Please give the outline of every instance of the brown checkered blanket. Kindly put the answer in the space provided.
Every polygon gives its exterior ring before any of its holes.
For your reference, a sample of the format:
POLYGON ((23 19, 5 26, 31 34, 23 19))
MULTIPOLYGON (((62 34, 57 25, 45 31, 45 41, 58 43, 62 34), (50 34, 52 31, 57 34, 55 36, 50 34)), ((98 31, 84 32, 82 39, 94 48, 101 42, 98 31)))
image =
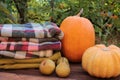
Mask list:
POLYGON ((55 42, 45 42, 38 44, 39 43, 25 42, 1 42, 0 45, 0 50, 3 51, 37 51, 50 49, 51 50, 60 50, 61 48, 61 42, 59 41, 55 42))
POLYGON ((33 23, 21 24, 0 24, 0 36, 3 37, 15 37, 30 38, 48 38, 53 37, 58 39, 62 39, 63 37, 63 32, 59 29, 61 28, 58 28, 56 24, 51 22, 46 22, 42 24, 37 23, 33 23))
POLYGON ((37 43, 48 42, 52 42, 59 41, 59 39, 55 38, 25 38, 15 37, 17 38, 9 37, 0 37, 0 42, 20 42, 18 41, 25 42, 30 42, 37 43))
POLYGON ((34 51, 36 52, 28 51, 0 51, 0 55, 7 57, 18 59, 25 59, 34 58, 47 57, 51 57, 53 54, 53 50, 43 50, 39 51, 34 51))

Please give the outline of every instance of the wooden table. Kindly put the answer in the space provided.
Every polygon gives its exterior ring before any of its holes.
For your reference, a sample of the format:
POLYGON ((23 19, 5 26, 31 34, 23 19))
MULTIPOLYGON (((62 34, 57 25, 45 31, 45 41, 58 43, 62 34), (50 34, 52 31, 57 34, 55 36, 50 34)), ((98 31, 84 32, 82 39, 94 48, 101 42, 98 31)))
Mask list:
POLYGON ((38 69, 29 69, 15 70, 0 70, 0 80, 120 80, 120 76, 119 76, 115 78, 106 79, 102 79, 90 76, 91 75, 87 75, 89 74, 82 69, 80 64, 75 64, 71 63, 71 73, 69 77, 65 78, 61 78, 57 77, 57 74, 56 76, 55 71, 52 75, 48 76, 45 76, 40 73, 38 69))

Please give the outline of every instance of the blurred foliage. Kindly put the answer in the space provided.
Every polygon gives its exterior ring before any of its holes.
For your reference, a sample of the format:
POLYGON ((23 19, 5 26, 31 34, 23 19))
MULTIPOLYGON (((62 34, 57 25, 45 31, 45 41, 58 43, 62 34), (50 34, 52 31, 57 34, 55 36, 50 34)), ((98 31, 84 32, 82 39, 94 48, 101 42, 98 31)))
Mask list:
POLYGON ((16 23, 15 17, 12 15, 9 9, 7 9, 7 5, 2 2, 0 2, 0 23, 16 23))
MULTIPOLYGON (((120 35, 120 0, 90 0, 92 1, 86 0, 27 0, 27 7, 26 11, 27 13, 25 14, 26 22, 33 22, 40 23, 46 21, 52 21, 56 23, 60 26, 60 24, 63 20, 64 19, 69 16, 72 16, 77 14, 82 7, 84 10, 83 14, 80 16, 88 18, 93 24, 95 29, 96 35, 99 38, 100 42, 101 43, 103 43, 107 44, 110 38, 115 38, 115 36, 119 36, 117 37, 120 38, 119 34, 120 35)), ((1 17, 0 23, 19 23, 19 13, 15 5, 14 0, 1 0, 2 4, 0 4, 0 19, 1 17)), ((19 2, 22 3, 23 1, 19 2)), ((24 7, 22 6, 21 6, 19 7, 24 7)), ((120 45, 119 42, 118 44, 120 45)))

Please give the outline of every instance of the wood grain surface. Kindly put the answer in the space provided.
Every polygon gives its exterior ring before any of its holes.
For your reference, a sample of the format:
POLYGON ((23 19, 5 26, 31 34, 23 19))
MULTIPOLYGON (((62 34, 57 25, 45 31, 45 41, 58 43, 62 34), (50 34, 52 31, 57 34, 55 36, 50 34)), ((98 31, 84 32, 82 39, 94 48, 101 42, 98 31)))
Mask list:
POLYGON ((14 70, 0 70, 0 80, 120 80, 120 76, 119 76, 115 78, 103 79, 90 76, 89 74, 82 69, 80 64, 75 64, 71 63, 70 66, 71 64, 71 72, 69 76, 70 77, 65 78, 61 78, 57 77, 56 73, 55 72, 49 76, 42 75, 39 71, 39 69, 28 69, 14 70))

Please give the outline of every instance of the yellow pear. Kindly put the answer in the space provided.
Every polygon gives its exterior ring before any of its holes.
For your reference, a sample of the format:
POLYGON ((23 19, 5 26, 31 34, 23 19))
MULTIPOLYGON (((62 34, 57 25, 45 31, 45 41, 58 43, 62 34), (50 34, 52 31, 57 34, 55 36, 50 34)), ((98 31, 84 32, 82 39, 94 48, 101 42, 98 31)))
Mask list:
POLYGON ((70 72, 70 66, 68 61, 67 58, 63 57, 59 59, 57 63, 58 63, 56 67, 56 71, 55 69, 57 75, 60 77, 65 77, 69 76, 70 72))
POLYGON ((40 72, 43 74, 48 75, 52 74, 55 69, 55 62, 50 59, 45 59, 47 60, 42 61, 39 67, 40 72))
POLYGON ((69 65, 69 61, 68 60, 66 57, 62 57, 57 60, 57 64, 61 63, 63 60, 69 65))

